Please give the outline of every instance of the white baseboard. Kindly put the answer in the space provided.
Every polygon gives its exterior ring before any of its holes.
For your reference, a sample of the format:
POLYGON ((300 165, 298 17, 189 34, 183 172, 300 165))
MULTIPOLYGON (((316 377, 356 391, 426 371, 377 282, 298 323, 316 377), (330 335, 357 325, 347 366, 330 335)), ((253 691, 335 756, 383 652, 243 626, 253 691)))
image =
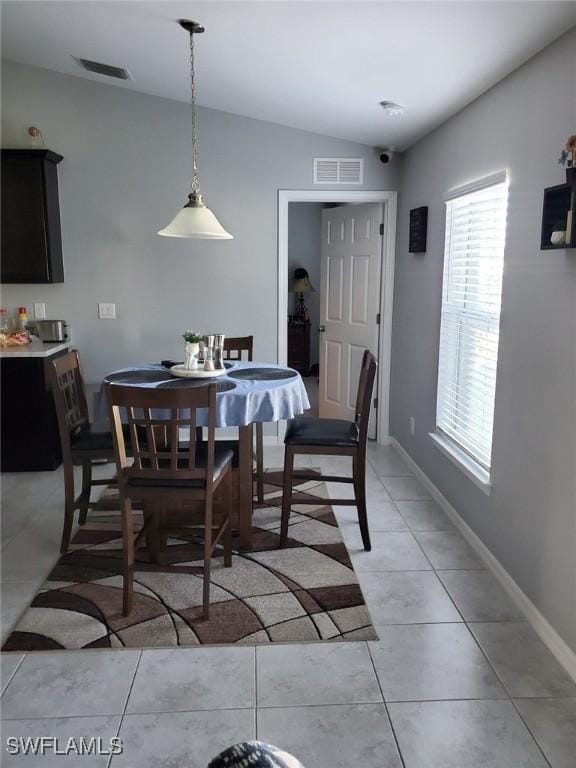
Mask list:
POLYGON ((515 604, 524 615, 526 619, 532 626, 539 636, 572 678, 576 681, 576 654, 567 644, 518 585, 502 565, 439 490, 396 439, 392 437, 391 443, 414 473, 438 503, 483 561, 515 604))

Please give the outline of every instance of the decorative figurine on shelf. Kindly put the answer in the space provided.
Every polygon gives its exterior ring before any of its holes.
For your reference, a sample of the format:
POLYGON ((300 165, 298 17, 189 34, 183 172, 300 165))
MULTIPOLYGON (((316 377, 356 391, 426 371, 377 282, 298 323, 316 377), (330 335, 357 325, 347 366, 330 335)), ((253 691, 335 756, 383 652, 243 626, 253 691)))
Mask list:
POLYGON ((32 147, 37 148, 44 148, 44 142, 42 132, 40 128, 34 126, 30 126, 27 130, 27 132, 30 138, 30 143, 32 147))
POLYGON ((295 322, 310 322, 309 312, 304 301, 304 294, 314 292, 315 290, 310 282, 307 270, 302 268, 295 269, 293 278, 290 289, 291 293, 299 294, 296 304, 295 313, 293 317, 295 322))
POLYGON ((185 340, 185 367, 189 370, 197 370, 199 366, 198 360, 200 349, 200 343, 204 337, 197 331, 188 330, 182 335, 185 340))
POLYGON ((576 183, 576 134, 570 136, 567 140, 564 148, 561 153, 558 163, 566 167, 566 183, 576 183))

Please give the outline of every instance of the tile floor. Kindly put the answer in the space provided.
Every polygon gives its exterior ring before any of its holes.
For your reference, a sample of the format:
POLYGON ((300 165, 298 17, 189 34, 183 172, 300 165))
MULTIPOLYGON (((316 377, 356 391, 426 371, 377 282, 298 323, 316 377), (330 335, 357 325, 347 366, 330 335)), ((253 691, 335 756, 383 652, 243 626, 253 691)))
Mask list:
MULTIPOLYGON (((7 755, 3 744, 3 767, 38 765, 159 768, 205 768, 211 756, 234 742, 255 737, 275 743, 298 756, 306 768, 535 768, 576 768, 576 688, 464 540, 392 448, 370 446, 367 482, 373 551, 363 552, 353 508, 335 508, 380 639, 372 642, 236 647, 1 654, 3 736, 109 737, 120 735, 125 750, 121 756, 72 758, 7 755)), ((58 555, 63 495, 60 472, 3 476, 2 637, 6 636, 34 595, 58 555)), ((332 474, 347 472, 344 460, 326 459, 321 466, 332 474)), ((282 448, 266 448, 268 466, 282 466, 282 448)), ((303 456, 303 464, 319 463, 303 456)))

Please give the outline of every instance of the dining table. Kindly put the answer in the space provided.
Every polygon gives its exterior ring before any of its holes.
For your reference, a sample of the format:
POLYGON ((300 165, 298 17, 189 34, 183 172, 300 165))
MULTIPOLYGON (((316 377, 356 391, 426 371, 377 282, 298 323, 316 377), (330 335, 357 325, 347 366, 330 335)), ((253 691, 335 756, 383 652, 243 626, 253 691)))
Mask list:
MULTIPOLYGON (((224 374, 207 378, 177 377, 171 373, 171 363, 167 361, 159 363, 143 363, 110 372, 104 377, 96 407, 100 418, 107 416, 107 406, 105 398, 105 384, 112 383, 142 388, 196 388, 212 383, 216 384, 216 428, 238 427, 238 504, 239 540, 241 549, 248 550, 252 547, 253 477, 253 425, 258 422, 275 422, 291 419, 304 413, 310 406, 305 386, 299 372, 279 364, 241 361, 226 361, 224 374)), ((197 426, 206 426, 206 411, 199 411, 197 415, 197 426)), ((162 418, 162 413, 154 413, 155 417, 162 418)))

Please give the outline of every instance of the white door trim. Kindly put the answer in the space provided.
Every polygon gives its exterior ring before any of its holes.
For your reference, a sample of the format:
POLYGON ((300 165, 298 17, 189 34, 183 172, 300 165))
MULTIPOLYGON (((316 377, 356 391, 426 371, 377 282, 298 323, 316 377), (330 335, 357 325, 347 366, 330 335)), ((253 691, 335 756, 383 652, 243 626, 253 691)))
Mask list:
MULTIPOLYGON (((288 224, 289 202, 383 203, 384 236, 380 304, 382 308, 378 357, 381 364, 378 379, 378 443, 389 443, 389 413, 391 349, 397 205, 397 191, 343 191, 315 190, 278 190, 278 270, 277 274, 278 296, 277 336, 278 342, 278 364, 287 365, 287 338, 288 276, 288 224), (386 367, 382 368, 382 361, 386 361, 386 367)), ((283 421, 279 425, 279 438, 283 437, 285 427, 283 421)))

